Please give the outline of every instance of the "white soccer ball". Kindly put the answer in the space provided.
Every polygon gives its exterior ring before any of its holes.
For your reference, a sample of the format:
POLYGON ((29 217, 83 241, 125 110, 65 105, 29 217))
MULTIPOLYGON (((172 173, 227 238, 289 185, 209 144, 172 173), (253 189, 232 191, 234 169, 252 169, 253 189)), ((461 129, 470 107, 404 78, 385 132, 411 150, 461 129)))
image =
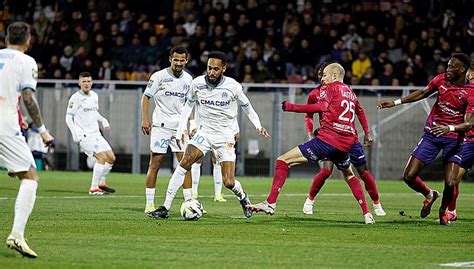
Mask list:
POLYGON ((186 220, 197 220, 202 217, 203 213, 203 207, 201 203, 197 200, 187 200, 189 201, 184 201, 181 206, 180 212, 182 217, 186 220))

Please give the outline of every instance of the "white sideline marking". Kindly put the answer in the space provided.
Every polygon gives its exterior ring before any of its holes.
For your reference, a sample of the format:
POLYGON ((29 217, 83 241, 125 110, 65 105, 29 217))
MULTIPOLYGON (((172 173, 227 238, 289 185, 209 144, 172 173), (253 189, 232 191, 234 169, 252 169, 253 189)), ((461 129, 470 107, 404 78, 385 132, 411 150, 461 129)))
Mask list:
POLYGON ((447 263, 439 264, 439 266, 452 267, 474 267, 474 261, 470 261, 472 262, 461 262, 447 263))
MULTIPOLYGON (((103 199, 109 199, 132 198, 144 198, 146 195, 116 195, 112 194, 100 196, 96 196, 85 194, 86 195, 66 196, 37 196, 37 199, 103 199)), ((321 193, 317 195, 319 196, 342 197, 353 197, 352 193, 321 193)), ((381 193, 381 196, 388 196, 407 197, 414 196, 414 193, 381 193)), ((282 193, 279 195, 286 197, 303 197, 307 196, 307 193, 282 193)), ((256 195, 249 195, 252 197, 265 197, 269 194, 258 194, 256 195)), ((0 201, 3 200, 15 199, 17 197, 0 197, 0 201)), ((214 198, 214 195, 203 195, 199 198, 214 198)), ((474 196, 474 193, 464 193, 462 197, 470 196, 474 196)), ((228 198, 235 197, 230 194, 223 196, 228 198)), ((163 198, 163 195, 158 195, 155 197, 163 198)))

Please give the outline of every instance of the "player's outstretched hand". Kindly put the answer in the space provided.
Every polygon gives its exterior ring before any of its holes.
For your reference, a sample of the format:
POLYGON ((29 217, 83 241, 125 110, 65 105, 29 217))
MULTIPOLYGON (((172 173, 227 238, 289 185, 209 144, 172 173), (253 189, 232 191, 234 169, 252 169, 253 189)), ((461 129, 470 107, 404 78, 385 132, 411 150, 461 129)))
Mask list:
POLYGON ((40 133, 41 139, 42 137, 43 143, 47 146, 51 146, 53 142, 54 138, 48 131, 47 131, 40 133))
POLYGON ((293 103, 287 101, 283 101, 281 104, 282 106, 282 110, 285 111, 292 111, 292 109, 293 103))
POLYGON ((381 109, 394 107, 395 105, 394 101, 386 100, 379 102, 378 106, 377 104, 377 109, 381 109))
POLYGON ((270 138, 271 137, 267 130, 265 128, 261 127, 262 128, 258 128, 257 131, 258 134, 266 138, 270 138))
POLYGON ((142 120, 142 127, 141 125, 142 133, 145 135, 149 135, 151 131, 151 123, 147 120, 142 120))
POLYGON ((364 146, 369 147, 371 147, 373 143, 373 139, 370 134, 365 134, 364 139, 364 146))
POLYGON ((431 133, 437 137, 439 137, 445 135, 449 132, 449 127, 444 125, 436 125, 432 127, 430 131, 431 131, 431 133))

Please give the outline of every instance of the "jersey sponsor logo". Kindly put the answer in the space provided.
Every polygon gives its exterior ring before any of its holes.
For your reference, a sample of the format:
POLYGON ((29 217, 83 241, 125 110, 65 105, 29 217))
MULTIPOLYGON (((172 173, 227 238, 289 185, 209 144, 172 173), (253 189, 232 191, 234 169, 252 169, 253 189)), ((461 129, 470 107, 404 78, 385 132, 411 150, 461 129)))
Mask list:
POLYGON ((69 106, 67 107, 72 108, 73 108, 73 102, 69 102, 69 106))
POLYGON ((207 89, 207 85, 200 85, 196 88, 199 90, 202 90, 207 89))
POLYGON ((447 108, 448 103, 444 104, 439 104, 439 106, 443 112, 444 112, 450 115, 455 116, 459 114, 460 114, 460 112, 452 109, 448 107, 447 108))
POLYGON ((165 94, 165 96, 172 96, 180 98, 184 98, 185 97, 185 93, 177 92, 166 91, 165 94))
POLYGON ((154 82, 153 80, 149 80, 149 82, 147 84, 147 88, 151 88, 153 86, 154 82))
POLYGON ((171 82, 173 82, 173 78, 166 78, 162 80, 162 83, 171 82))
POLYGON ((85 112, 98 111, 98 107, 93 107, 89 108, 84 108, 83 111, 85 112))
POLYGON ((201 100, 201 104, 203 105, 214 106, 222 107, 231 105, 230 104, 231 100, 225 101, 209 100, 201 100))
POLYGON ((34 68, 32 70, 32 78, 36 80, 37 80, 38 76, 38 70, 34 68))

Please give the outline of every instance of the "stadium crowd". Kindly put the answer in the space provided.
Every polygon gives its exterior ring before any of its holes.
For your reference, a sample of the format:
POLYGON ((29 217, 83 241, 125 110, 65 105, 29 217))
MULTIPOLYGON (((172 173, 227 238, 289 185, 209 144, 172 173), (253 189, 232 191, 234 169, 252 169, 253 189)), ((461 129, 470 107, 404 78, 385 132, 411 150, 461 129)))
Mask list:
POLYGON ((353 85, 425 85, 437 74, 444 72, 447 61, 453 52, 462 52, 474 56, 474 17, 473 6, 464 1, 322 1, 318 1, 246 0, 156 1, 148 0, 122 1, 100 0, 79 1, 63 0, 3 0, 0 10, 0 48, 5 47, 4 39, 7 25, 14 20, 24 20, 30 23, 34 29, 32 46, 28 53, 38 61, 40 78, 73 79, 81 72, 88 71, 97 79, 132 80, 147 80, 151 73, 169 65, 167 50, 173 46, 182 44, 189 49, 191 56, 187 69, 196 77, 205 71, 208 52, 214 50, 225 51, 230 58, 227 74, 243 82, 313 83, 318 80, 315 72, 316 66, 323 61, 338 61, 347 71, 345 81, 353 85))

